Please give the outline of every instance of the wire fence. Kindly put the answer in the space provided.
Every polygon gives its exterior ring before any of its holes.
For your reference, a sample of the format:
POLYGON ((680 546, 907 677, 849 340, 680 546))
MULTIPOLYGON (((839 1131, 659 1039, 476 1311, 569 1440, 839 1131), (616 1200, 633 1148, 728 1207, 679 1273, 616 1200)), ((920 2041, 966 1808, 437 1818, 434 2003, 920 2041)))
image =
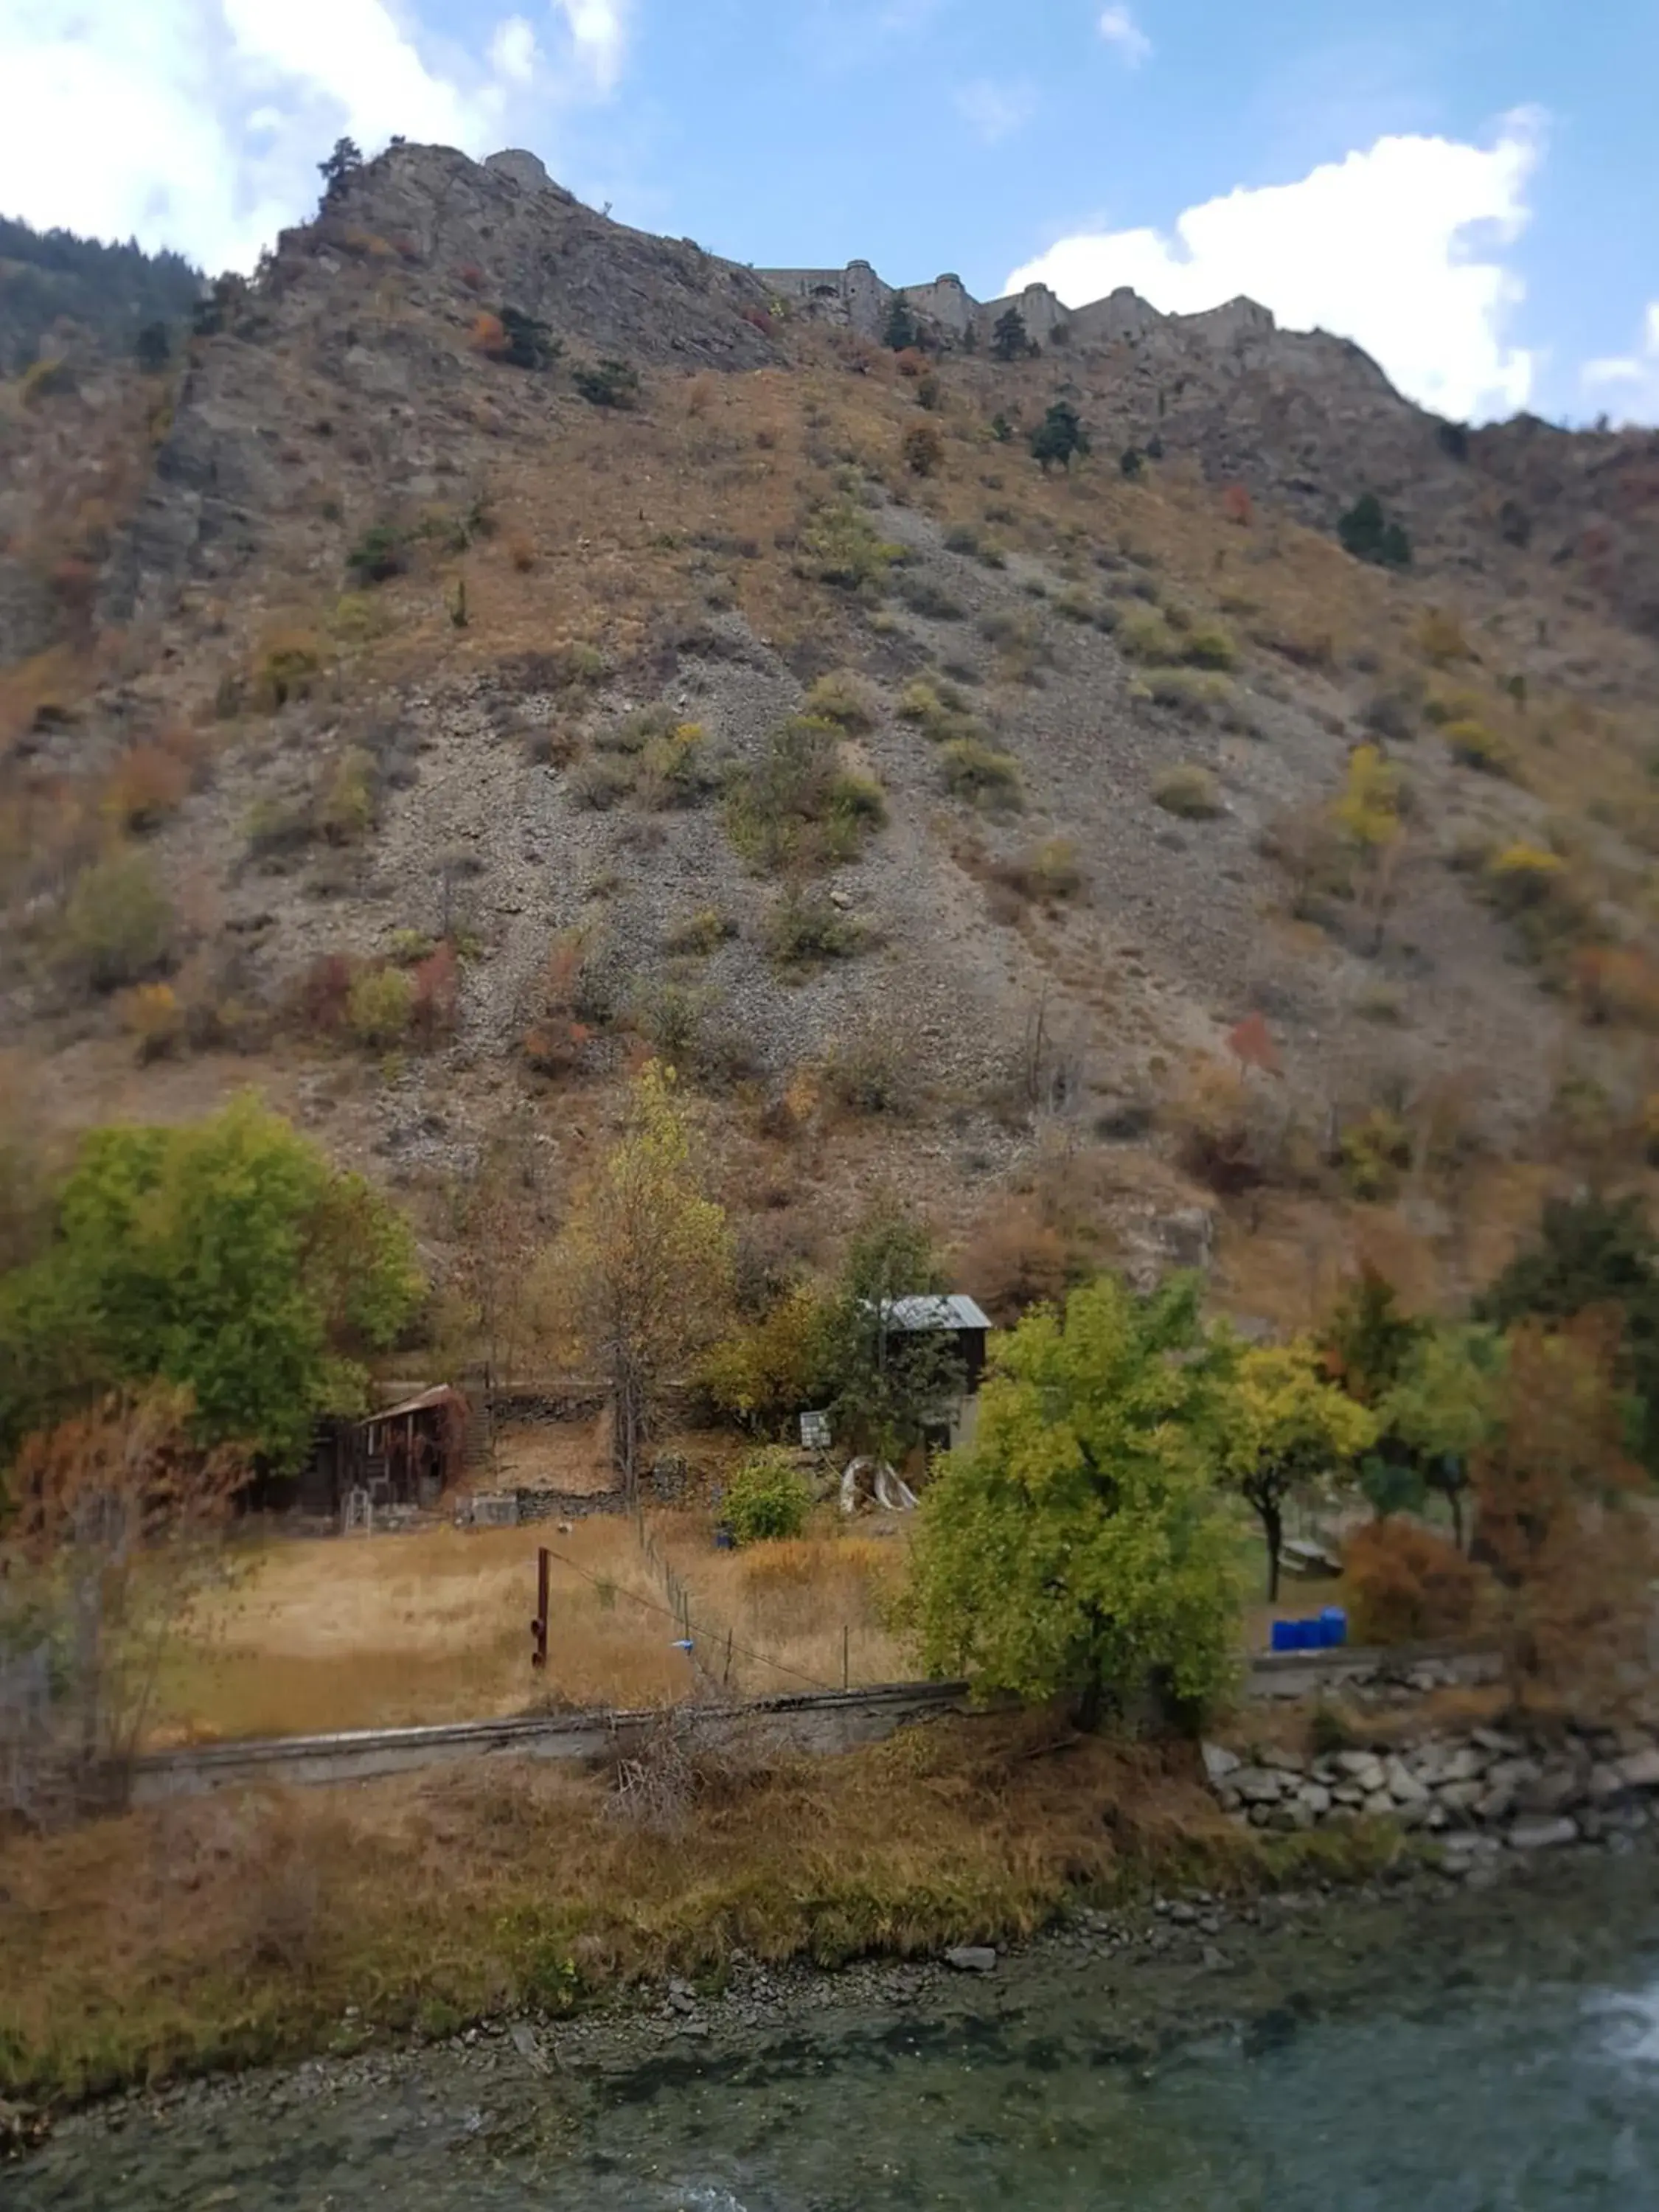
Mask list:
POLYGON ((742 1659, 769 1669, 805 1686, 824 1692, 847 1688, 847 1638, 843 1638, 843 1680, 837 1685, 738 1641, 731 1626, 699 1620, 693 1611, 693 1592, 642 1519, 635 1524, 641 1553, 660 1583, 665 1598, 660 1601, 590 1571, 570 1556, 548 1546, 542 1547, 552 1559, 585 1581, 675 1625, 675 1641, 685 1650, 698 1691, 711 1696, 724 1696, 731 1691, 734 1662, 742 1659))

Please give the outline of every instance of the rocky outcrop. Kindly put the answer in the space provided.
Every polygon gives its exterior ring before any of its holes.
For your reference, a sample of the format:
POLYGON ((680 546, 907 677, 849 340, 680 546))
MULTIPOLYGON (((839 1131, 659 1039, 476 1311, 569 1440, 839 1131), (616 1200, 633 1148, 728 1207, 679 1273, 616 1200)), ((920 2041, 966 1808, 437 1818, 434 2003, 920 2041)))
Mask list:
POLYGON ((1628 1835, 1651 1824, 1659 1810, 1659 1739, 1639 1729, 1574 1731, 1546 1741, 1510 1729, 1479 1728, 1462 1736, 1431 1735, 1408 1746, 1362 1745, 1321 1754, 1274 1749, 1249 1759, 1213 1743, 1203 1748, 1206 1776, 1223 1808, 1258 1829, 1293 1832, 1378 1818, 1436 1837, 1449 1852, 1475 1858, 1504 1848, 1524 1852, 1628 1835))

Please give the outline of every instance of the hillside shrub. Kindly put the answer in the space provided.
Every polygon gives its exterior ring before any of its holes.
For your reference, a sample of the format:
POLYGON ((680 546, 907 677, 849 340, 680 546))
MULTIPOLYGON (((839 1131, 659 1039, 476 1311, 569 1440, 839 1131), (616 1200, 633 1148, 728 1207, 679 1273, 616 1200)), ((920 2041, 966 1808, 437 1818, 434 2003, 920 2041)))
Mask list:
POLYGON ((912 613, 924 619, 941 621, 959 621, 965 618, 966 611, 960 601, 941 586, 925 577, 902 578, 897 586, 898 595, 903 605, 912 613))
POLYGON ((1595 936, 1596 930, 1592 902, 1565 860, 1557 854, 1518 842, 1488 857, 1479 882, 1486 899, 1515 926, 1528 952, 1542 964, 1551 963, 1577 943, 1595 936))
POLYGON ((1199 764, 1187 763, 1173 767, 1158 776, 1152 789, 1154 801, 1163 810, 1184 820, 1212 819, 1225 811, 1213 773, 1199 764))
POLYGON ((387 1049, 406 1040, 411 1027, 416 1005, 416 984, 410 973, 393 965, 366 967, 353 977, 349 989, 345 1014, 346 1029, 352 1041, 368 1050, 387 1049))
POLYGON ((633 792, 635 770, 624 760, 597 754, 577 765, 569 775, 567 787, 571 800, 577 806, 596 811, 605 811, 617 805, 633 792))
POLYGON ((372 526, 347 553, 345 565, 351 580, 361 588, 380 584, 401 574, 407 562, 403 537, 388 523, 380 523, 372 526))
POLYGON ((860 732, 872 729, 880 715, 880 702, 872 686, 853 671, 842 669, 826 673, 817 680, 807 695, 805 709, 808 716, 832 722, 848 731, 860 732))
POLYGON ((1377 1106, 1341 1133, 1340 1155, 1345 1182, 1352 1195, 1364 1202, 1387 1203, 1398 1195, 1401 1176, 1411 1164, 1413 1153, 1409 1130, 1398 1115, 1387 1107, 1377 1106))
POLYGON ((1121 619, 1116 633, 1118 646, 1128 658, 1150 665, 1172 665, 1179 661, 1182 651, 1180 637, 1162 614, 1152 609, 1128 613, 1121 619))
POLYGON ((1057 836, 1029 846, 1012 856, 987 861, 983 870, 988 879, 1027 902, 1040 904, 1054 904, 1076 896, 1084 883, 1076 846, 1069 838, 1057 836))
POLYGON ((1459 719, 1445 725, 1442 734, 1454 760, 1459 764, 1488 775, 1506 778, 1515 777, 1517 764, 1512 746, 1476 719, 1459 719))
POLYGON ((908 427, 903 434, 901 447, 903 461, 910 472, 923 478, 933 476, 943 465, 945 458, 944 440, 938 428, 931 422, 918 422, 908 427))
POLYGON ((847 499, 819 507, 799 535, 796 571, 805 577, 851 592, 875 595, 885 587, 890 566, 901 556, 902 549, 883 539, 866 514, 847 499))
POLYGON ((331 845, 349 846, 361 842, 373 829, 376 821, 378 771, 374 757, 362 747, 349 747, 325 769, 313 804, 313 818, 317 834, 331 845))
POLYGON ((639 757, 634 787, 635 795, 641 804, 658 811, 695 806, 720 789, 723 769, 703 726, 686 721, 651 739, 639 757))
POLYGON ((738 934, 735 920, 718 908, 709 907, 699 910, 672 927, 664 939, 665 950, 673 955, 707 957, 738 934))
POLYGON ((726 831, 735 850, 758 872, 773 872, 787 866, 811 867, 837 865, 854 860, 885 819, 885 803, 878 784, 840 768, 840 733, 836 725, 814 716, 794 716, 770 735, 758 758, 732 779, 726 805, 726 831))
POLYGON ((131 747, 117 762, 105 787, 104 811, 121 830, 140 834, 155 829, 179 808, 190 790, 191 777, 184 744, 149 742, 131 747))
POLYGON ((1231 632, 1222 624, 1212 623, 1194 623, 1184 638, 1180 657, 1191 666, 1218 671, 1230 671, 1237 665, 1238 645, 1231 632))
POLYGON ((1409 537, 1398 520, 1390 520, 1375 493, 1364 492, 1338 521, 1338 541, 1352 556, 1375 565, 1402 568, 1410 566, 1413 556, 1409 537))
POLYGON ((119 1008, 123 1028, 133 1042, 141 1066, 172 1054, 185 1038, 185 1014, 173 988, 165 981, 137 986, 125 995, 119 1008))
POLYGON ((738 1545, 795 1538, 804 1530, 812 1502, 811 1487, 786 1449, 772 1448, 752 1454, 740 1465, 727 1485, 721 1504, 721 1516, 738 1545))
POLYGON ((103 994, 149 981, 171 964, 175 952, 176 920, 173 905, 149 858, 131 848, 118 848, 82 870, 71 889, 56 934, 54 963, 64 977, 94 993, 103 994))
POLYGON ((1232 683, 1224 676, 1189 667, 1155 667, 1148 670, 1140 684, 1146 695, 1153 703, 1176 712, 1194 722, 1211 722, 1217 712, 1228 707, 1235 696, 1232 683))
POLYGON ((572 373, 572 382, 579 395, 596 407, 629 411, 638 405, 641 387, 639 372, 628 362, 608 357, 592 364, 579 366, 572 373))
POLYGON ((914 1112, 918 1103, 918 1090, 908 1036, 893 1027, 866 1024, 838 1043, 823 1066, 823 1078, 825 1093, 847 1113, 867 1118, 904 1119, 914 1112))
POLYGON ((498 310, 497 325, 501 335, 497 347, 485 349, 495 360, 529 371, 544 370, 553 365, 562 351, 562 343, 552 336, 548 324, 505 304, 498 310))
POLYGON ((975 737, 947 738, 939 748, 939 774, 944 788, 949 795, 989 812, 1016 811, 1024 805, 1019 767, 1013 757, 975 737))
POLYGON ((309 698, 319 682, 325 664, 322 649, 316 639, 304 633, 284 632, 268 640, 256 659, 252 678, 252 703, 262 712, 276 713, 290 702, 309 698))
POLYGON ((804 972, 856 955, 864 949, 865 937, 860 926, 823 896, 792 889, 778 902, 769 918, 766 933, 768 951, 775 963, 787 971, 804 972))
POLYGON ((1474 1624, 1482 1586, 1481 1572, 1449 1542, 1408 1517, 1395 1515, 1361 1526, 1347 1539, 1344 1551, 1345 1583, 1352 1634, 1361 1645, 1385 1645, 1431 1641, 1467 1635, 1474 1624))

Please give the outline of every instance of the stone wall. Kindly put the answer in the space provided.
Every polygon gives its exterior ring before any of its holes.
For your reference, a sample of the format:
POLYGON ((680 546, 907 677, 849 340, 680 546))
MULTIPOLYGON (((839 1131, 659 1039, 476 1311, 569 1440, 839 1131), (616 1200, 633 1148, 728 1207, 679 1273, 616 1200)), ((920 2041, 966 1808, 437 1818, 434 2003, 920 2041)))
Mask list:
POLYGON ((1408 1831, 1429 1833, 1451 1855, 1474 1863, 1504 1850, 1527 1851, 1579 1843, 1612 1842, 1650 1826, 1659 1808, 1659 1737, 1646 1729, 1572 1729, 1545 1737, 1508 1727, 1480 1727, 1460 1735, 1431 1735, 1407 1745, 1363 1744, 1321 1754, 1276 1749, 1248 1759, 1218 1745, 1206 1745, 1203 1756, 1212 1785, 1224 1808, 1256 1827, 1290 1832, 1351 1823, 1364 1817, 1390 1819, 1408 1831))

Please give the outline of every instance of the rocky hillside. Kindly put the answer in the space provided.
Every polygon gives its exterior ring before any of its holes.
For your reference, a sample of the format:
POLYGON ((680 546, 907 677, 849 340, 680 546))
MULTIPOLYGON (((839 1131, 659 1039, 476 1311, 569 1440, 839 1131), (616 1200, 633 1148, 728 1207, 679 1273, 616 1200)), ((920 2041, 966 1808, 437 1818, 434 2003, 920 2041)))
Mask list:
POLYGON ((112 1112, 189 1113, 250 1079, 406 1190, 440 1244, 452 1192, 502 1131, 531 1132, 556 1192, 604 1120, 610 1088, 644 1050, 668 1054, 708 1093, 733 1196, 775 1255, 811 1253, 877 1186, 896 1185, 975 1245, 976 1280, 1107 1254, 1140 1265, 1220 1254, 1220 1288, 1244 1311, 1296 1319, 1357 1248, 1427 1295, 1478 1278, 1549 1178, 1584 1159, 1645 1173, 1650 1024, 1659 1019, 1650 854, 1657 844, 1653 444, 1516 424, 1468 434, 1412 408, 1352 346, 1274 331, 1258 309, 1164 319, 1137 302, 1058 326, 1027 301, 1040 349, 1008 362, 918 287, 916 348, 884 346, 872 307, 616 226, 550 184, 532 158, 401 147, 351 175, 248 286, 222 285, 183 365, 149 374, 112 359, 0 389, 0 881, 7 1083, 18 1115, 56 1129, 112 1112), (1409 541, 1409 566, 1354 557, 1336 532, 1367 493, 1409 541), (1089 449, 1040 466, 1029 437, 1058 404, 1089 449))

